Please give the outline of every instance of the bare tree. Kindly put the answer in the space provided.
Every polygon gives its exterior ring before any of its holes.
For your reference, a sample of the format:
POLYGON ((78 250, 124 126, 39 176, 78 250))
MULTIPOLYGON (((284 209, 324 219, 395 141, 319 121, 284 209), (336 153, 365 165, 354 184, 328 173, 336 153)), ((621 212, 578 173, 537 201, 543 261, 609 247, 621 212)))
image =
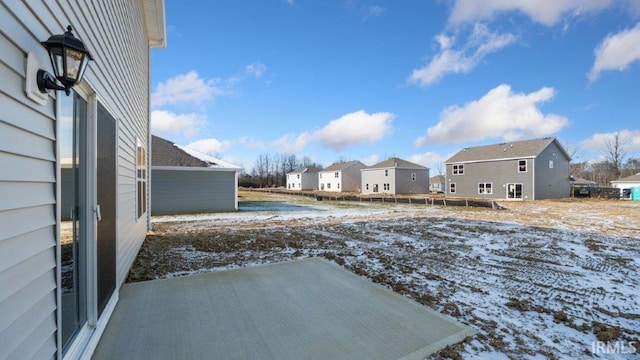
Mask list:
POLYGON ((445 169, 443 162, 439 162, 435 165, 438 175, 444 175, 444 167, 445 169))
POLYGON ((631 146, 631 141, 629 137, 623 135, 617 132, 606 138, 604 144, 604 148, 602 151, 603 156, 610 167, 614 179, 619 179, 623 162, 629 151, 631 146))

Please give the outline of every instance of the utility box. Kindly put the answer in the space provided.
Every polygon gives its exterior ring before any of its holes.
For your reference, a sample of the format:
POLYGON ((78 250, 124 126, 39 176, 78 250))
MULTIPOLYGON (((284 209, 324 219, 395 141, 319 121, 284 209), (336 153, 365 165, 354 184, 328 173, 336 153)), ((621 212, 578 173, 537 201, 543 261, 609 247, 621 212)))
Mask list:
POLYGON ((634 201, 640 201, 640 187, 635 187, 631 188, 631 200, 634 201))

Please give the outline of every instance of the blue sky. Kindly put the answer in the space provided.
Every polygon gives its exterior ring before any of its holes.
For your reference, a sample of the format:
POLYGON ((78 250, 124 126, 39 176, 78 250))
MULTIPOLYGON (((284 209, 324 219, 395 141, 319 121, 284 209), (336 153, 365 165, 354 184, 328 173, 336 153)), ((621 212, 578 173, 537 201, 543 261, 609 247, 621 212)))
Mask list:
POLYGON ((177 143, 222 158, 250 170, 259 154, 285 153, 308 157, 326 166, 339 159, 360 160, 370 165, 393 155, 431 167, 434 174, 439 164, 463 147, 549 136, 554 136, 577 152, 577 160, 599 160, 604 139, 616 131, 630 140, 632 156, 640 156, 640 1, 636 0, 485 0, 398 1, 350 0, 167 1, 166 6, 167 48, 152 50, 152 132, 177 143))

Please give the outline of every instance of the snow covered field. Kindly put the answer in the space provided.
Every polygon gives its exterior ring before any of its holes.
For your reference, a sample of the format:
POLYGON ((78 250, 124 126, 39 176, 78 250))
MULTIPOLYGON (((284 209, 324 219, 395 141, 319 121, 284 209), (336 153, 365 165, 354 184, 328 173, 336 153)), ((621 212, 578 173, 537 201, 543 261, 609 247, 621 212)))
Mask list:
POLYGON ((508 209, 452 208, 389 204, 318 202, 312 199, 270 194, 258 202, 244 202, 237 213, 153 217, 154 234, 148 237, 130 274, 129 281, 177 276, 312 256, 323 256, 358 274, 369 278, 477 329, 479 334, 465 342, 439 352, 434 357, 497 359, 505 358, 637 358, 640 347, 640 203, 617 201, 548 201, 501 203, 508 209))

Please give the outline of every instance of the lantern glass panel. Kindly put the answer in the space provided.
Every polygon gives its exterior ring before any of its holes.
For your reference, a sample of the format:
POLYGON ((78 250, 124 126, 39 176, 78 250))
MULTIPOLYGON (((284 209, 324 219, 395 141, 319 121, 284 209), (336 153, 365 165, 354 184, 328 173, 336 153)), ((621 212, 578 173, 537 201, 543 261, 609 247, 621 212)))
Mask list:
POLYGON ((74 83, 78 81, 78 78, 80 74, 81 66, 84 55, 82 52, 69 48, 65 48, 66 66, 66 70, 64 74, 66 80, 74 83))

